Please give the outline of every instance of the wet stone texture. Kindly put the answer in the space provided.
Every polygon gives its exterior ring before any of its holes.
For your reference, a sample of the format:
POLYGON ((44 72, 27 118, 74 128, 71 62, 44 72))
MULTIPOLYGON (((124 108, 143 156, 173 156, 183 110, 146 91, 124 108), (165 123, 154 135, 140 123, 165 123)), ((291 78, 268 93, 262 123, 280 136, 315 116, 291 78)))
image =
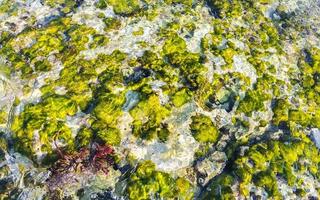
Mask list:
POLYGON ((318 199, 320 195, 320 44, 319 31, 320 3, 316 0, 105 0, 0 0, 0 199, 82 199, 127 199, 131 200, 166 199, 318 199))

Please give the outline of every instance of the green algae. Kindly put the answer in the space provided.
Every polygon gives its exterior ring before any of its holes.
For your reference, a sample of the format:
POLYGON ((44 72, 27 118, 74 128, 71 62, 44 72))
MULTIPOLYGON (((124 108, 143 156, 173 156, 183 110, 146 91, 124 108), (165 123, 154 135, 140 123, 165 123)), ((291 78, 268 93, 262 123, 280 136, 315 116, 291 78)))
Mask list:
POLYGON ((43 61, 39 60, 41 61, 37 61, 34 63, 34 67, 36 71, 50 71, 52 67, 52 66, 48 60, 41 60, 43 61))
POLYGON ((165 3, 170 4, 181 4, 189 6, 191 6, 193 2, 193 0, 165 0, 165 3))
POLYGON ((79 130, 75 139, 77 148, 79 148, 80 149, 89 145, 93 137, 93 130, 87 127, 81 127, 81 129, 79 130))
POLYGON ((131 110, 130 111, 130 115, 133 117, 134 121, 132 122, 133 128, 133 134, 142 138, 142 139, 146 139, 149 140, 153 139, 157 136, 161 138, 166 137, 167 137, 168 131, 166 130, 161 130, 161 124, 162 120, 170 114, 170 110, 160 104, 159 97, 155 95, 151 95, 144 100, 142 100, 131 110), (166 131, 166 133, 163 137, 163 131, 166 131), (147 119, 146 121, 144 120, 147 119))
POLYGON ((167 198, 173 199, 175 198, 182 199, 193 199, 193 193, 191 185, 186 179, 180 178, 174 179, 167 173, 155 170, 155 165, 150 161, 146 161, 139 164, 136 170, 130 177, 127 188, 128 194, 129 199, 151 199, 157 197, 168 199, 167 198))
POLYGON ((78 6, 77 1, 67 0, 44 0, 44 3, 49 6, 53 8, 60 8, 63 13, 69 13, 73 11, 74 11, 74 9, 78 6))
POLYGON ((103 19, 103 21, 105 24, 105 29, 103 29, 107 32, 112 30, 116 30, 120 28, 121 24, 121 21, 119 19, 111 17, 106 17, 108 18, 103 19))
POLYGON ((17 3, 15 2, 13 2, 9 0, 5 0, 1 2, 0 5, 0 13, 3 14, 7 14, 14 15, 17 11, 17 3))
POLYGON ((278 80, 273 76, 265 74, 263 76, 258 78, 257 81, 254 86, 254 90, 249 90, 247 91, 245 96, 240 102, 238 107, 237 112, 242 112, 246 114, 247 116, 251 116, 253 111, 264 111, 266 107, 264 102, 270 101, 272 97, 271 92, 275 97, 280 95, 280 88, 282 84, 283 86, 283 82, 278 80))
POLYGON ((143 55, 143 56, 138 58, 138 62, 147 69, 154 70, 152 71, 156 72, 156 78, 163 80, 165 82, 170 85, 174 85, 175 83, 179 81, 178 73, 177 70, 172 67, 168 64, 155 53, 151 51, 145 51, 143 55))
POLYGON ((135 13, 140 9, 140 5, 139 0, 107 0, 107 3, 112 6, 115 13, 117 14, 124 15, 126 16, 131 15, 135 13))
POLYGON ((174 34, 168 38, 163 46, 163 53, 168 60, 171 65, 180 69, 180 73, 181 73, 184 79, 182 80, 189 88, 193 90, 197 89, 201 86, 206 84, 206 80, 203 75, 207 70, 201 63, 201 58, 199 54, 195 53, 188 52, 185 40, 174 34))
POLYGON ((102 121, 106 124, 115 125, 117 121, 117 118, 121 115, 122 111, 122 105, 124 104, 125 100, 124 95, 121 95, 123 96, 119 98, 119 96, 114 94, 106 93, 108 94, 102 95, 100 96, 97 104, 93 111, 94 114, 97 118, 98 119, 102 121))
POLYGON ((218 50, 221 46, 223 42, 223 38, 222 34, 210 33, 203 38, 202 37, 201 45, 202 49, 207 50, 218 50))
POLYGON ((0 124, 5 124, 7 121, 7 116, 8 118, 7 113, 5 110, 4 110, 0 110, 0 124))
POLYGON ((241 13, 242 9, 241 8, 241 1, 235 1, 231 2, 227 1, 221 1, 207 0, 208 5, 213 9, 214 15, 220 18, 233 17, 239 17, 241 13))
POLYGON ((291 138, 285 138, 279 141, 272 140, 258 143, 250 147, 245 153, 245 155, 236 157, 232 165, 232 169, 235 172, 236 176, 231 173, 225 172, 214 179, 210 186, 212 191, 204 195, 215 195, 219 198, 223 197, 223 193, 219 195, 213 193, 220 187, 224 189, 220 192, 227 192, 231 199, 236 198, 230 190, 230 181, 237 179, 240 181, 239 190, 244 197, 249 197, 249 185, 254 184, 255 186, 263 188, 267 192, 270 197, 280 199, 282 198, 278 188, 277 177, 280 176, 291 186, 299 186, 296 174, 298 173, 302 173, 306 170, 317 176, 319 172, 318 166, 319 160, 318 156, 319 152, 314 145, 309 139, 291 138), (301 165, 301 161, 306 159, 309 161, 301 165), (294 168, 293 165, 303 166, 303 168, 294 168))
POLYGON ((186 89, 185 88, 175 93, 172 97, 172 101, 175 107, 180 107, 186 103, 190 101, 191 97, 191 96, 190 92, 186 89))
POLYGON ((95 34, 94 36, 93 34, 93 40, 92 42, 89 46, 89 47, 94 49, 98 47, 104 46, 108 44, 110 39, 107 37, 103 35, 99 34, 95 34))
POLYGON ((100 129, 97 133, 97 137, 107 144, 114 146, 115 146, 119 145, 121 141, 121 137, 119 129, 110 127, 105 128, 107 129, 100 129))
POLYGON ((233 200, 237 199, 235 198, 231 187, 229 186, 233 185, 235 180, 233 176, 225 174, 222 175, 215 178, 211 185, 211 191, 204 194, 201 198, 202 199, 212 199, 212 198, 220 200, 233 200))
POLYGON ((219 131, 218 130, 209 117, 202 115, 196 115, 191 118, 192 120, 192 122, 190 126, 190 129, 192 133, 194 138, 199 142, 204 143, 215 143, 218 139, 219 135, 219 131))
POLYGON ((96 2, 95 6, 98 8, 103 9, 107 8, 108 5, 106 0, 100 0, 96 2))
POLYGON ((52 154, 55 147, 51 145, 58 140, 64 144, 68 150, 74 148, 73 144, 74 142, 71 134, 71 130, 65 125, 65 121, 67 116, 71 116, 75 114, 77 110, 76 104, 71 100, 63 96, 53 95, 46 98, 41 102, 37 104, 30 104, 26 105, 24 110, 14 121, 12 127, 13 132, 14 130, 15 148, 19 151, 29 156, 34 159, 36 155, 39 150, 34 148, 34 145, 40 145, 43 152, 47 152, 47 154, 52 154), (38 136, 34 135, 38 132, 38 136), (34 139, 38 137, 38 139, 34 139))
MULTIPOLYGON (((99 15, 105 25, 104 33, 99 33, 85 25, 76 24, 68 17, 58 19, 41 28, 32 28, 14 37, 1 32, 1 44, 5 46, 0 50, 10 63, 10 72, 21 74, 21 78, 32 80, 40 74, 51 71, 55 66, 48 58, 53 56, 62 62, 63 68, 58 79, 46 78, 45 85, 41 87, 41 99, 39 103, 29 104, 15 118, 13 129, 16 149, 36 160, 36 140, 38 133, 42 151, 49 157, 55 154, 53 142, 57 141, 58 145, 68 150, 79 149, 89 146, 91 142, 96 141, 118 147, 121 142, 121 133, 118 127, 120 117, 124 114, 123 107, 126 101, 125 94, 130 90, 139 93, 139 102, 128 111, 134 120, 131 125, 133 135, 144 140, 157 139, 165 144, 172 133, 164 120, 171 115, 174 108, 178 110, 187 103, 192 101, 206 111, 211 111, 223 108, 232 115, 232 122, 226 125, 246 132, 250 131, 253 113, 258 111, 262 115, 269 115, 269 102, 272 106, 272 125, 280 127, 286 122, 292 135, 298 134, 294 129, 320 127, 319 93, 320 89, 319 74, 320 52, 315 48, 309 50, 313 62, 299 61, 298 73, 301 78, 287 83, 278 77, 281 68, 270 63, 265 59, 274 55, 281 55, 279 33, 272 21, 266 19, 258 8, 259 4, 271 4, 270 0, 250 1, 205 1, 215 18, 211 23, 214 31, 201 38, 201 53, 192 53, 187 49, 189 38, 198 29, 197 22, 183 22, 180 17, 192 13, 192 9, 199 5, 197 1, 169 0, 165 1, 168 7, 184 5, 181 13, 174 11, 175 20, 160 29, 156 40, 165 43, 158 47, 150 46, 144 41, 139 41, 139 48, 148 49, 137 57, 116 50, 109 54, 99 54, 95 59, 82 58, 88 48, 94 52, 97 47, 108 48, 113 35, 125 25, 123 16, 142 16, 150 20, 162 14, 157 10, 157 6, 149 7, 155 1, 129 1, 99 0, 95 4, 100 10, 112 6, 116 16, 106 18, 104 14, 99 15), (240 54, 244 55, 257 72, 257 82, 251 86, 251 78, 239 72, 233 72, 234 57, 240 54), (81 127, 75 137, 66 123, 66 117, 75 115, 80 110, 91 117, 91 123, 81 127), (204 64, 211 53, 215 56, 223 58, 226 63, 218 73, 214 73, 211 82, 207 79, 207 68, 204 64), (151 88, 152 81, 159 81, 166 83, 159 89, 163 94, 168 96, 169 102, 160 102, 160 95, 151 88), (295 83, 298 88, 297 96, 289 100, 287 95, 295 83), (245 20, 248 27, 231 24, 235 18, 245 20), (235 38, 246 44, 245 49, 241 49, 231 40, 235 38), (25 38, 32 38, 33 42, 29 46, 21 42, 25 38), (57 95, 57 88, 64 88, 66 92, 64 96, 57 95), (275 48, 275 53, 267 52, 270 47, 275 48), (222 104, 233 102, 228 109, 222 104), (129 70, 132 76, 126 76, 125 70, 129 70), (60 107, 59 102, 71 108, 60 107), (143 76, 139 77, 139 72, 147 72, 143 76), (236 104, 236 114, 231 110, 236 104), (189 36, 183 36, 183 31, 187 32, 189 36), (240 117, 243 112, 246 116, 240 117), (10 37, 20 38, 15 40, 10 37)), ((296 176, 297 170, 290 166, 297 165, 300 171, 311 172, 314 176, 318 176, 318 161, 313 159, 310 164, 301 164, 301 157, 312 158, 317 156, 317 151, 310 141, 299 141, 303 136, 299 138, 250 144, 244 155, 236 155, 235 149, 238 143, 226 150, 232 166, 232 172, 228 172, 229 168, 212 180, 206 199, 235 199, 233 186, 239 180, 241 194, 247 198, 251 195, 248 188, 250 184, 262 188, 275 199, 281 198, 277 183, 277 176, 283 177, 290 186, 298 188, 295 192, 303 198, 305 192, 301 187, 301 180, 296 176)), ((172 178, 168 173, 157 171, 154 164, 141 162, 129 181, 127 191, 130 199, 174 198, 181 199, 193 199, 191 184, 182 178, 172 178)), ((215 124, 209 117, 200 114, 192 117, 190 127, 193 137, 201 143, 197 158, 204 157, 213 144, 217 142, 220 134, 215 124)), ((76 11, 75 1, 44 1, 49 7, 62 9, 64 14, 76 11)), ((259 128, 268 126, 269 120, 258 118, 259 128)), ((149 33, 140 28, 132 35, 139 36, 149 33)), ((33 88, 29 86, 24 86, 24 93, 29 95, 33 88)), ((7 13, 12 8, 3 8, 7 13)), ((213 64, 213 70, 220 68, 213 64)))
POLYGON ((140 26, 138 30, 133 32, 132 34, 135 36, 140 36, 144 34, 144 29, 141 27, 140 26))
POLYGON ((268 95, 260 91, 249 90, 246 94, 245 98, 239 103, 239 108, 238 106, 237 112, 242 112, 249 116, 251 116, 252 112, 255 111, 263 111, 265 108, 264 101, 270 99, 270 95, 268 95))
POLYGON ((274 116, 273 117, 273 122, 277 125, 278 125, 282 122, 288 122, 289 118, 289 109, 290 105, 287 99, 278 99, 276 102, 276 104, 273 109, 274 116))

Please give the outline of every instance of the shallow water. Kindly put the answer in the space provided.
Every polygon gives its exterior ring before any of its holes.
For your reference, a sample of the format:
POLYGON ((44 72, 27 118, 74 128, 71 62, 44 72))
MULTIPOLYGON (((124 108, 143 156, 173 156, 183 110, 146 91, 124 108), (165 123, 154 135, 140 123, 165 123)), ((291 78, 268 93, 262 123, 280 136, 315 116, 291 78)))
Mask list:
POLYGON ((209 0, 180 1, 152 1, 127 0, 75 1, 1 0, 0 6, 0 197, 6 199, 139 199, 191 199, 224 198, 231 194, 235 199, 256 198, 275 198, 298 199, 318 197, 320 185, 319 179, 318 158, 320 118, 319 102, 320 90, 320 52, 319 33, 320 1, 312 1, 253 1, 251 7, 239 0, 232 4, 228 1, 217 2, 209 0), (273 166, 282 160, 283 167, 273 166), (88 156, 81 151, 85 149, 89 151, 88 156))

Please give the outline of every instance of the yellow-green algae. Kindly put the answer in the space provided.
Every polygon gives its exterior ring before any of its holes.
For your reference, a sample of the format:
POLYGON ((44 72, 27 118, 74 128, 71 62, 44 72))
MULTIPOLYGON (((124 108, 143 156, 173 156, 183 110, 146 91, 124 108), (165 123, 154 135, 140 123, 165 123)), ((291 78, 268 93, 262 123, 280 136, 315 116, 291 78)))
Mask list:
POLYGON ((192 117, 192 122, 190 126, 190 129, 194 137, 198 142, 207 143, 215 143, 218 139, 219 135, 219 131, 218 130, 213 123, 209 117, 201 115, 197 115, 192 117))
POLYGON ((309 139, 305 137, 301 138, 297 137, 287 138, 283 138, 278 141, 272 140, 255 144, 248 149, 243 156, 237 155, 231 163, 231 169, 214 178, 213 182, 210 183, 211 191, 204 194, 203 199, 214 197, 220 199, 236 199, 235 190, 245 197, 250 197, 250 188, 252 188, 252 184, 265 190, 271 198, 282 199, 281 193, 279 192, 278 177, 283 178, 289 186, 296 187, 298 196, 303 197, 300 190, 304 190, 303 186, 299 180, 300 175, 298 174, 309 173, 315 177, 319 177, 319 171, 318 167, 319 161, 319 151, 309 139), (230 186, 234 184, 236 180, 239 180, 239 187, 232 189, 230 186))
MULTIPOLYGON (((118 165, 131 164, 134 172, 130 175, 124 195, 132 199, 194 199, 199 195, 205 199, 235 199, 239 197, 250 198, 255 187, 264 190, 270 198, 281 199, 283 195, 279 188, 279 177, 285 180, 286 186, 295 188, 296 197, 303 198, 308 192, 304 188, 302 175, 310 175, 318 180, 318 151, 308 137, 311 129, 320 128, 320 50, 314 45, 300 47, 293 34, 279 31, 281 20, 267 18, 264 10, 276 2, 269 0, 201 1, 181 0, 149 1, 129 0, 100 0, 91 3, 98 14, 90 13, 103 28, 99 29, 88 22, 89 16, 77 21, 71 15, 86 12, 86 1, 45 0, 44 5, 60 14, 44 23, 32 24, 19 33, 1 31, 1 56, 9 66, 5 74, 20 78, 24 96, 17 95, 14 106, 13 121, 11 129, 15 149, 42 166, 49 165, 58 158, 58 149, 70 153, 89 147, 95 142, 113 146, 119 156, 118 165), (169 142, 171 138, 177 138, 177 133, 166 123, 174 113, 195 104, 197 114, 193 113, 182 119, 188 121, 186 134, 191 134, 200 146, 196 153, 196 163, 217 149, 225 151, 228 158, 227 167, 204 188, 196 184, 185 172, 180 172, 187 178, 179 177, 174 173, 158 170, 153 162, 136 160, 139 164, 135 168, 123 152, 136 150, 122 148, 122 144, 130 139, 121 129, 123 117, 129 115, 128 123, 135 142, 157 146, 161 144, 173 148, 169 142), (127 103, 126 94, 130 91, 137 92, 139 101, 126 111, 122 107, 127 103), (252 71, 237 68, 237 56, 244 57, 252 71), (295 55, 290 55, 284 45, 286 39, 293 43, 295 55), (76 130, 70 124, 72 118, 81 118, 82 122, 76 130), (289 65, 287 57, 299 56, 296 66, 289 65), (135 41, 139 48, 133 47, 127 40, 125 48, 120 45, 128 39, 135 41), (266 136, 278 133, 282 136, 278 141, 266 136), (205 22, 210 28, 199 31, 205 22), (194 51, 193 45, 198 45, 201 51, 194 51), (89 48, 94 56, 84 54, 89 48), (248 147, 243 153, 239 153, 242 147, 248 147), (209 16, 200 7, 209 10, 209 16), (169 19, 160 23, 163 17, 169 19), (145 27, 138 23, 141 19, 145 27)), ((17 4, 9 1, 1 1, 0 14, 19 15, 17 4)), ((8 122, 9 112, 0 110, 0 124, 8 122)), ((194 168, 191 161, 189 167, 194 168)))
POLYGON ((162 172, 156 170, 154 164, 150 161, 146 161, 138 165, 136 170, 130 177, 127 190, 129 199, 149 199, 153 198, 176 199, 174 198, 183 199, 193 199, 193 193, 191 185, 188 181, 183 178, 179 178, 173 179, 169 174, 162 172))
POLYGON ((12 126, 12 129, 15 133, 14 137, 15 141, 15 146, 19 152, 23 153, 30 156, 36 160, 36 154, 43 151, 50 156, 54 151, 52 144, 57 142, 61 142, 70 150, 74 149, 74 141, 72 137, 71 131, 65 124, 66 117, 74 115, 77 111, 76 103, 73 101, 63 96, 53 95, 47 97, 40 103, 35 105, 31 104, 25 106, 24 111, 20 114, 19 118, 15 119, 12 126), (39 149, 35 148, 37 142, 40 144, 39 149))

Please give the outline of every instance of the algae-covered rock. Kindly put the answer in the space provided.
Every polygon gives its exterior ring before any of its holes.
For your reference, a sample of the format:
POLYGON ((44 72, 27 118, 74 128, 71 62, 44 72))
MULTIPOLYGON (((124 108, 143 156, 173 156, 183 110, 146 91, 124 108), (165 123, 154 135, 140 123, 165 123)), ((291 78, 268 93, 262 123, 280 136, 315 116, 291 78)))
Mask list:
POLYGON ((130 114, 133 118, 134 119, 133 124, 133 134, 138 137, 149 140, 155 138, 158 134, 158 137, 163 137, 163 134, 161 128, 161 122, 169 115, 170 111, 165 107, 161 105, 158 96, 154 95, 151 95, 146 99, 139 102, 130 112, 130 114))
POLYGON ((242 112, 249 116, 251 115, 253 111, 262 111, 265 109, 264 102, 265 101, 269 99, 270 97, 269 95, 264 93, 260 91, 253 91, 251 90, 247 92, 246 95, 242 101, 240 101, 239 106, 237 110, 237 112, 242 112))
POLYGON ((133 14, 139 10, 140 8, 140 4, 139 0, 107 0, 107 3, 112 6, 114 11, 116 14, 125 15, 129 15, 133 14))
POLYGON ((23 112, 16 116, 12 125, 13 134, 16 149, 36 160, 38 156, 42 157, 41 152, 45 155, 51 155, 54 151, 55 147, 53 143, 60 142, 69 149, 72 149, 74 143, 71 131, 65 124, 66 117, 74 115, 77 111, 77 106, 75 102, 63 96, 55 95, 48 97, 38 104, 32 104, 26 105, 23 112))
POLYGON ((212 107, 216 107, 225 109, 228 112, 232 111, 236 101, 236 96, 235 92, 229 89, 225 88, 221 88, 221 89, 217 91, 214 95, 209 98, 209 106, 212 107))
POLYGON ((277 101, 273 111, 274 113, 274 118, 273 120, 276 125, 280 125, 278 124, 282 122, 287 122, 289 118, 288 114, 289 112, 289 111, 288 107, 290 106, 287 100, 285 99, 281 99, 277 100, 277 101))
POLYGON ((318 130, 320 126, 320 96, 319 3, 315 0, 161 0, 27 0, 2 0, 0 6, 0 197, 6 199, 315 199, 319 194, 320 189, 319 173, 318 130))
POLYGON ((202 185, 205 185, 214 177, 221 173, 226 164, 227 158, 224 152, 215 152, 213 153, 203 160, 198 162, 196 166, 197 171, 201 174, 201 178, 197 181, 202 185))
POLYGON ((174 94, 172 98, 172 103, 173 101, 174 106, 179 107, 180 107, 189 101, 190 101, 191 97, 190 92, 188 93, 187 89, 183 89, 179 91, 174 94))
POLYGON ((279 176, 286 181, 287 186, 293 186, 300 187, 300 184, 297 180, 300 175, 306 172, 318 176, 319 170, 314 164, 319 162, 317 156, 319 152, 309 139, 288 138, 278 141, 270 140, 272 141, 261 142, 254 145, 245 151, 244 155, 238 155, 235 159, 232 165, 232 168, 236 174, 225 172, 215 178, 213 182, 209 184, 211 188, 211 192, 205 193, 204 196, 213 195, 220 198, 225 192, 233 198, 236 198, 234 191, 230 188, 230 184, 234 184, 234 180, 239 180, 239 189, 240 195, 245 197, 250 196, 253 191, 252 183, 256 187, 264 189, 269 197, 280 198, 284 198, 280 192, 280 186, 278 180, 279 176), (220 194, 214 193, 219 187, 223 189, 220 194), (232 182, 221 182, 225 181, 227 177, 232 182))
POLYGON ((111 94, 107 94, 105 95, 100 97, 96 107, 95 107, 94 111, 93 111, 97 118, 103 122, 107 124, 113 125, 116 124, 117 120, 117 118, 121 115, 122 111, 122 107, 125 101, 125 99, 123 96, 119 98, 119 96, 117 95, 111 94))
POLYGON ((119 145, 121 141, 120 132, 117 128, 105 128, 107 129, 99 130, 97 133, 97 137, 98 137, 106 143, 110 145, 119 145))
POLYGON ((150 161, 145 161, 137 166, 136 170, 130 177, 127 188, 128 194, 129 199, 146 199, 159 197, 160 198, 172 198, 193 199, 193 193, 191 185, 188 181, 182 178, 178 178, 176 179, 172 178, 169 174, 162 172, 156 170, 154 164, 150 161))
POLYGON ((190 128, 194 138, 199 142, 204 143, 215 143, 218 139, 219 135, 219 131, 217 128, 208 116, 200 115, 196 115, 192 117, 192 124, 191 122, 190 128))

